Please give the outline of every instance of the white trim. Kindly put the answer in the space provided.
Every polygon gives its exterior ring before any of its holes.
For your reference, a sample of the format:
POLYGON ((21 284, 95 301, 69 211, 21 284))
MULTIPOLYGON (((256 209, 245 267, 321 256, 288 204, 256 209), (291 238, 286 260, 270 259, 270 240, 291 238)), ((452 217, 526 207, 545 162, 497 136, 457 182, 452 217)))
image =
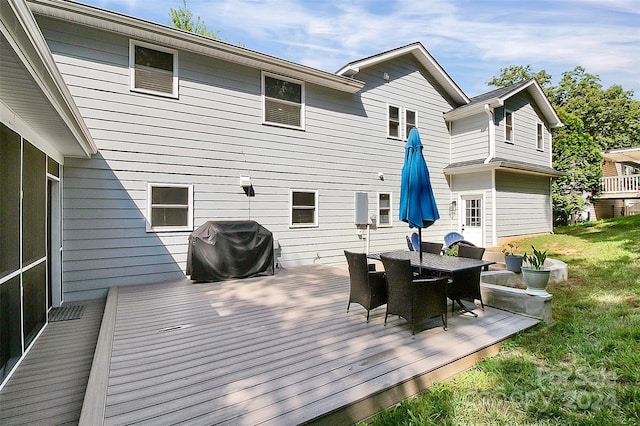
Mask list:
POLYGON ((399 106, 387 103, 386 106, 387 111, 386 112, 386 137, 390 139, 398 140, 402 140, 403 126, 402 120, 402 116, 403 108, 399 106), (390 128, 391 118, 390 109, 393 108, 397 108, 398 112, 398 134, 394 136, 390 132, 390 128))
POLYGON ((413 112, 414 114, 414 120, 413 127, 417 129, 418 127, 418 111, 413 109, 410 109, 405 107, 403 110, 404 125, 402 127, 404 134, 403 140, 407 140, 409 135, 410 131, 407 131, 408 122, 407 117, 407 111, 413 112))
POLYGON ((266 125, 270 125, 278 127, 289 128, 299 130, 305 130, 305 112, 306 108, 305 99, 305 92, 306 90, 304 81, 281 75, 263 71, 261 74, 261 87, 262 109, 262 124, 266 125), (267 97, 265 94, 265 77, 269 77, 280 80, 300 85, 301 87, 301 100, 300 104, 280 99, 272 98, 268 98, 285 104, 295 105, 300 107, 300 126, 293 126, 282 123, 269 121, 266 120, 266 101, 267 97))
POLYGON ((385 192, 377 192, 377 227, 381 228, 382 227, 393 227, 393 193, 384 191, 385 192), (380 214, 381 209, 380 202, 380 195, 385 194, 389 196, 389 208, 388 206, 389 214, 388 212, 389 219, 389 223, 381 223, 380 220, 381 215, 380 214))
POLYGON ((505 108, 503 112, 503 125, 504 123, 503 130, 504 142, 511 144, 515 144, 515 115, 514 111, 505 108), (507 117, 508 113, 511 117, 511 139, 507 139, 507 117))
POLYGON ((194 200, 193 195, 193 184, 183 184, 167 183, 147 182, 147 198, 146 221, 145 219, 146 227, 146 232, 170 232, 193 231, 194 200), (183 226, 152 226, 152 200, 151 193, 153 187, 171 187, 188 189, 188 193, 187 218, 188 224, 183 226))
POLYGON ((319 191, 317 190, 289 189, 289 228, 305 228, 318 227, 319 207, 319 191), (314 209, 314 223, 307 223, 293 224, 293 196, 294 192, 297 193, 313 193, 315 202, 314 209))
POLYGON ((149 94, 176 99, 179 97, 178 88, 178 53, 176 50, 169 48, 152 44, 146 42, 130 39, 129 42, 129 55, 130 87, 130 91, 135 92, 149 94), (136 70, 135 63, 135 46, 167 53, 172 55, 173 64, 172 89, 172 93, 143 89, 135 87, 136 70))
POLYGON ((535 148, 539 151, 544 152, 545 138, 545 128, 544 123, 540 122, 542 121, 537 121, 536 124, 536 144, 535 148), (540 145, 538 142, 541 142, 541 147, 540 145))
POLYGON ((486 211, 486 199, 484 191, 465 191, 458 193, 459 199, 458 205, 459 217, 459 224, 458 231, 464 235, 462 228, 464 224, 462 219, 466 217, 466 207, 464 201, 468 200, 481 199, 480 216, 481 223, 480 228, 480 244, 475 244, 484 247, 485 245, 485 235, 486 229, 485 225, 486 211))

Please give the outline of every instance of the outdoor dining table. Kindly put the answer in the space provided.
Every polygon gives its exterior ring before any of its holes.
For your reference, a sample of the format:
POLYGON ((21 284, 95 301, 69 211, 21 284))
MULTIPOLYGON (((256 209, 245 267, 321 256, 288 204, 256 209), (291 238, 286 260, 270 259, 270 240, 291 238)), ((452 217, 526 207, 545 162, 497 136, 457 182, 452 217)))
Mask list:
MULTIPOLYGON (((415 251, 406 251, 400 250, 394 251, 368 254, 367 257, 373 260, 381 260, 381 255, 394 259, 409 260, 412 267, 420 269, 421 275, 423 270, 439 272, 440 274, 445 273, 451 275, 456 272, 477 268, 482 268, 497 262, 491 261, 454 256, 450 256, 428 253, 422 253, 422 260, 420 260, 420 253, 415 251)), ((465 308, 466 311, 476 316, 478 315, 465 308)), ((456 300, 460 305, 464 307, 460 300, 456 300)))
POLYGON ((394 259, 409 260, 413 267, 445 273, 452 273, 469 269, 480 268, 496 263, 495 261, 481 260, 455 256, 448 256, 429 253, 422 253, 422 262, 420 262, 420 253, 415 251, 407 251, 400 250, 396 251, 369 254, 367 257, 373 260, 380 260, 381 255, 394 259))

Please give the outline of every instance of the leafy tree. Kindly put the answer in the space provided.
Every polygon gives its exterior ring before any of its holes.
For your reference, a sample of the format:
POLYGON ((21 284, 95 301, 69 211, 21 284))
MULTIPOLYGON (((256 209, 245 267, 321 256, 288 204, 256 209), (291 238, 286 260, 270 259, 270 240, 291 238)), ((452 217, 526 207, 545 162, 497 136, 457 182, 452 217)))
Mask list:
POLYGON ((584 209, 585 203, 591 201, 591 197, 598 194, 600 190, 601 167, 602 157, 599 146, 589 134, 585 132, 582 120, 575 115, 568 112, 563 108, 559 108, 557 112, 564 125, 555 131, 553 150, 553 167, 558 170, 564 172, 565 176, 554 179, 552 186, 552 195, 554 211, 554 215, 558 224, 566 224, 572 222, 572 217, 584 209))
POLYGON ((603 90, 599 76, 587 73, 583 67, 577 67, 573 70, 563 73, 558 86, 552 89, 550 97, 553 104, 557 107, 562 107, 581 118, 584 124, 584 130, 591 135, 602 150, 640 145, 640 103, 632 98, 634 91, 625 91, 619 84, 603 90))
POLYGON ((215 39, 219 39, 218 32, 212 32, 207 29, 205 22, 201 20, 200 16, 197 16, 194 21, 193 12, 187 7, 186 0, 183 0, 183 4, 179 9, 170 8, 169 12, 170 20, 170 24, 177 28, 215 39))
POLYGON ((505 87, 518 82, 529 80, 535 77, 545 91, 551 86, 552 77, 544 70, 533 72, 530 65, 522 66, 512 66, 500 69, 500 76, 493 76, 491 80, 487 84, 487 85, 499 87, 505 87))

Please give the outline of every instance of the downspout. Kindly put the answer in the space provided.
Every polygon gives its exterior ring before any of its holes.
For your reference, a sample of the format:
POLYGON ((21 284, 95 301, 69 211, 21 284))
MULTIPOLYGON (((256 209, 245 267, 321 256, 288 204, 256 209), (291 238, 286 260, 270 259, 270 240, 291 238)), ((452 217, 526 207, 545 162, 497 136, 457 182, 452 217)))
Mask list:
POLYGON ((484 164, 488 164, 495 156, 495 135, 494 118, 493 111, 489 104, 484 104, 484 110, 488 117, 488 133, 489 153, 487 158, 485 159, 484 164))
MULTIPOLYGON (((495 169, 491 169, 491 189, 492 207, 491 205, 492 213, 492 228, 491 245, 496 247, 497 243, 497 202, 496 179, 496 173, 495 169)), ((489 104, 484 104, 484 110, 488 117, 488 132, 489 154, 487 158, 485 159, 484 164, 488 164, 495 156, 495 133, 494 116, 493 111, 489 104)))

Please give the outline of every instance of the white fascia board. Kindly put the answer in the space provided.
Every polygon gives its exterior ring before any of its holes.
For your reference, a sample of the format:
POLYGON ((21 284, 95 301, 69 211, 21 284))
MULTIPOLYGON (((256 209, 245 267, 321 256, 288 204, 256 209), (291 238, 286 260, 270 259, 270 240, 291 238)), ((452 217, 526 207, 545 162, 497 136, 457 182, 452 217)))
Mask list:
POLYGON ((291 77, 322 86, 349 93, 355 93, 364 87, 364 83, 350 78, 334 74, 261 53, 245 48, 178 29, 94 7, 73 2, 56 0, 27 0, 33 13, 73 23, 119 34, 139 40, 208 56, 266 71, 291 77))
POLYGON ((370 67, 377 64, 382 63, 407 54, 412 54, 421 64, 435 79, 444 89, 451 98, 456 102, 462 105, 469 103, 469 99, 453 80, 449 76, 445 71, 429 53, 421 43, 417 42, 400 48, 395 49, 357 61, 348 64, 335 73, 339 75, 352 76, 358 73, 360 69, 370 67))
POLYGON ((83 155, 76 155, 88 157, 98 152, 97 147, 58 69, 41 32, 33 16, 24 0, 2 1, 2 21, 0 29, 18 57, 42 92, 47 98, 78 143, 83 155), (14 25, 5 25, 12 21, 14 25))
POLYGON ((547 122, 551 128, 564 126, 554 109, 539 83, 533 78, 529 83, 512 92, 505 95, 501 98, 504 104, 507 99, 524 90, 528 90, 529 93, 533 98, 536 104, 541 110, 547 122))

